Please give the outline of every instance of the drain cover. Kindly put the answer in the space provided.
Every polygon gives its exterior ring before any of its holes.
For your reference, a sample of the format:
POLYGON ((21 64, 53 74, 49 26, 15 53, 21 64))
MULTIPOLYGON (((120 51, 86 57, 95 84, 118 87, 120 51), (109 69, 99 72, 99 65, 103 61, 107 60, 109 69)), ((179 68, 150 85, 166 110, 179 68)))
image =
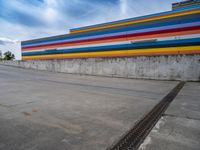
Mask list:
POLYGON ((132 129, 117 143, 109 150, 136 150, 144 140, 151 130, 155 125, 160 118, 168 107, 169 105, 179 92, 182 88, 184 86, 185 82, 181 82, 167 94, 152 110, 139 121, 138 121, 132 129))

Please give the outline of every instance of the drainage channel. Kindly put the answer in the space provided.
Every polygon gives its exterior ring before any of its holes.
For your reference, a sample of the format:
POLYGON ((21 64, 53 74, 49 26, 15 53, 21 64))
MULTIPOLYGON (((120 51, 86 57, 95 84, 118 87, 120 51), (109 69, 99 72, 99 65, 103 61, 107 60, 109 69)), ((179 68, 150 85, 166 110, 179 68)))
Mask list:
POLYGON ((111 148, 108 150, 137 150, 142 142, 143 142, 145 138, 149 133, 154 126, 164 113, 165 111, 176 96, 183 87, 185 83, 186 82, 179 82, 172 90, 146 115, 138 122, 135 125, 122 139, 111 148))

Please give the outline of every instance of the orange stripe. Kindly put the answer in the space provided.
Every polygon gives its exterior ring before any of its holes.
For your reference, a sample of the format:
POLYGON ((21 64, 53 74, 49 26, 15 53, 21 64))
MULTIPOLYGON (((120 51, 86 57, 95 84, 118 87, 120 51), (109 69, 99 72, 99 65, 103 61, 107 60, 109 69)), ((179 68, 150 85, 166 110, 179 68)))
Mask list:
POLYGON ((192 34, 196 34, 200 33, 200 30, 194 30, 192 31, 186 31, 178 32, 170 33, 158 34, 143 36, 135 37, 125 38, 111 39, 107 40, 103 40, 91 42, 78 43, 72 44, 62 44, 55 46, 46 46, 39 48, 39 49, 37 48, 32 48, 26 49, 24 50, 22 47, 22 51, 26 51, 37 49, 39 50, 40 49, 47 48, 58 48, 70 46, 77 46, 81 45, 94 44, 106 43, 113 42, 117 42, 131 40, 137 40, 144 39, 144 40, 148 38, 156 38, 165 37, 176 36, 187 35, 192 34))
MULTIPOLYGON (((200 54, 200 50, 196 51, 198 50, 192 50, 194 51, 189 50, 187 51, 174 51, 158 52, 148 52, 136 54, 117 54, 101 55, 91 56, 91 55, 75 56, 67 56, 61 57, 63 56, 56 57, 56 59, 60 59, 69 58, 69 59, 76 58, 91 58, 106 57, 123 57, 138 56, 148 56, 163 55, 169 55, 184 54, 200 54)), ((43 59, 47 60, 47 59, 47 58, 43 58, 41 57, 39 58, 35 58, 29 59, 32 60, 43 59)), ((22 56, 22 60, 29 60, 28 58, 23 58, 22 56)), ((48 59, 50 59, 55 58, 53 57, 54 56, 48 58, 48 59)))

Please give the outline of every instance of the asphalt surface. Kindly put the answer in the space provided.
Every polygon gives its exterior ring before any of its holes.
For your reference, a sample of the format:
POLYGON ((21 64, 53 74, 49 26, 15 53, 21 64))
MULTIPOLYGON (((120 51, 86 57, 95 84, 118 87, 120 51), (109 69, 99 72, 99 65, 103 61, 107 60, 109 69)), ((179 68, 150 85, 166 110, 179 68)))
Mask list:
POLYGON ((74 75, 40 71, 28 70, 0 65, 0 150, 75 150, 104 150, 108 148, 117 141, 140 119, 156 105, 178 82, 174 81, 163 81, 141 80, 87 76, 74 75))

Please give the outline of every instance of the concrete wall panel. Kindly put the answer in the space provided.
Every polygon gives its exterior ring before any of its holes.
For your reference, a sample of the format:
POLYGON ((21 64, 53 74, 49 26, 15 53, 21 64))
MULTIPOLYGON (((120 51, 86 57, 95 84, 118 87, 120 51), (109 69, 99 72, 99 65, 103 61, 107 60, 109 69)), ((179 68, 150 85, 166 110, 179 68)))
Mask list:
POLYGON ((31 60, 25 61, 5 61, 1 62, 1 64, 18 67, 26 68, 31 69, 51 71, 86 75, 108 76, 113 77, 135 78, 146 79, 172 80, 200 81, 200 57, 199 53, 194 55, 177 55, 155 56, 143 56, 133 57, 111 58, 99 58, 77 59, 55 60, 39 60, 35 61, 31 60))

